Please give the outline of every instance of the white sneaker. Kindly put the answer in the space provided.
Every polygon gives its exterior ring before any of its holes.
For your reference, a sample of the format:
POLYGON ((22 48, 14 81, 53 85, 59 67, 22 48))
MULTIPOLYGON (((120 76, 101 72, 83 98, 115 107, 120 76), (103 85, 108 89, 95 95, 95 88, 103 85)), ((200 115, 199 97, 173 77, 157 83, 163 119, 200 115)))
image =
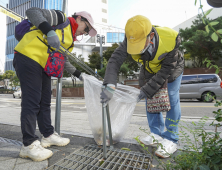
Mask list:
POLYGON ((161 143, 163 140, 164 139, 160 136, 156 134, 152 133, 150 134, 146 137, 141 139, 141 142, 146 145, 150 145, 158 143, 161 143), (154 140, 155 138, 155 142, 154 140))
POLYGON ((54 132, 52 135, 46 138, 42 137, 41 141, 41 145, 44 147, 50 147, 51 145, 62 146, 66 146, 70 141, 70 139, 68 138, 63 138, 59 135, 57 134, 59 133, 54 132))
POLYGON ((163 150, 160 145, 156 151, 155 150, 155 155, 162 158, 166 158, 173 154, 177 149, 177 144, 172 142, 172 141, 165 139, 161 142, 161 143, 163 147, 163 150))
POLYGON ((20 152, 19 156, 23 158, 30 158, 34 161, 41 161, 45 160, 49 158, 53 155, 53 152, 50 150, 44 148, 40 145, 40 141, 37 140, 35 141, 30 145, 26 147, 23 145, 20 152))

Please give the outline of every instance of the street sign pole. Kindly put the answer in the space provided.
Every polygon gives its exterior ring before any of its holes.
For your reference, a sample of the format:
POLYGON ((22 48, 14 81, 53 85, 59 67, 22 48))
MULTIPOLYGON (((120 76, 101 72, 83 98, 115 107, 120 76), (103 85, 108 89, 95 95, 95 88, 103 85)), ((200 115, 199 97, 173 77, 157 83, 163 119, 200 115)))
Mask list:
POLYGON ((105 44, 105 36, 97 34, 97 43, 101 44, 100 45, 100 52, 101 62, 100 69, 104 68, 103 67, 103 49, 102 45, 105 44))
POLYGON ((100 69, 104 68, 103 67, 103 53, 102 40, 102 36, 100 36, 100 53, 101 61, 101 65, 100 69))

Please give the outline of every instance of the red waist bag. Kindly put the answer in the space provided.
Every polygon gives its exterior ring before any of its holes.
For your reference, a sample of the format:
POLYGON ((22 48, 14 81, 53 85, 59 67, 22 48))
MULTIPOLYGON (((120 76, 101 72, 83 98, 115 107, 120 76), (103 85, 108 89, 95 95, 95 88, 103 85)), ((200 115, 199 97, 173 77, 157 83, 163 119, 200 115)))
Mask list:
POLYGON ((63 54, 59 52, 54 52, 50 53, 44 69, 44 70, 48 76, 51 76, 60 78, 62 77, 65 63, 65 58, 63 54))

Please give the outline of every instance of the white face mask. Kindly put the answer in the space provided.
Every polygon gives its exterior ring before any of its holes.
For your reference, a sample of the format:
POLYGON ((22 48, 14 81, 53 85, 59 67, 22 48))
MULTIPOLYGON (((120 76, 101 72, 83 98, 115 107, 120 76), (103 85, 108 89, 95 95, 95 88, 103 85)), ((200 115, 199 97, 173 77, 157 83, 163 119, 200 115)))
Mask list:
POLYGON ((150 37, 149 35, 148 40, 149 42, 147 46, 142 50, 140 54, 142 54, 148 49, 150 42, 150 37))

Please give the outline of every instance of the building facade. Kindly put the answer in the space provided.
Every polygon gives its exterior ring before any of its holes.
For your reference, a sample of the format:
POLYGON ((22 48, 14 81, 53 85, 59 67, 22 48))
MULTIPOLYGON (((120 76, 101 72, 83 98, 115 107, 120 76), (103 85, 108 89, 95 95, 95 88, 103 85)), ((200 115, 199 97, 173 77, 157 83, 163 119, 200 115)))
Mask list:
MULTIPOLYGON (((25 11, 30 8, 33 7, 35 7, 47 9, 55 9, 62 10, 63 2, 63 0, 9 0, 9 4, 6 7, 13 11, 24 17, 25 17, 25 11)), ((19 22, 9 17, 7 17, 6 24, 7 28, 7 32, 6 49, 5 67, 5 71, 10 70, 14 70, 13 64, 12 64, 14 56, 14 48, 17 44, 19 42, 15 39, 14 32, 15 27, 19 22)))

